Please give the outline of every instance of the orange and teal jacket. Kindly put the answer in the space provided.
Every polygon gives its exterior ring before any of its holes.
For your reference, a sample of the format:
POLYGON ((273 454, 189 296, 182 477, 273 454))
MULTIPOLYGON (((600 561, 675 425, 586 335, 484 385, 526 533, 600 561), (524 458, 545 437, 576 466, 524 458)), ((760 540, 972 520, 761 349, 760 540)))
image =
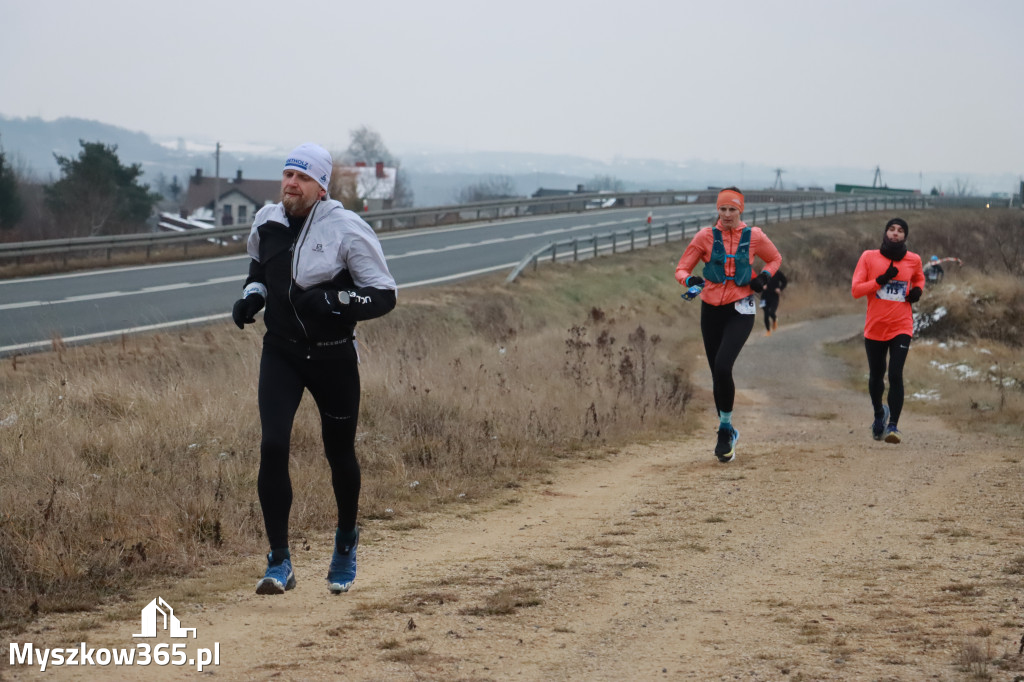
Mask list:
POLYGON ((900 261, 892 261, 876 249, 862 252, 854 272, 852 280, 852 297, 857 298, 868 297, 864 334, 864 338, 880 341, 888 341, 900 334, 913 335, 913 321, 911 304, 906 301, 906 296, 913 287, 923 288, 925 280, 920 255, 908 251, 900 261), (876 278, 884 274, 891 264, 897 266, 898 274, 884 288, 878 285, 876 278))
MULTIPOLYGON (((738 248, 743 229, 748 225, 742 221, 735 229, 722 231, 720 221, 714 228, 706 227, 699 230, 684 251, 675 271, 676 280, 685 286, 686 278, 693 274, 693 270, 699 261, 706 263, 710 260, 714 240, 713 228, 721 231, 726 253, 735 254, 738 248)), ((767 271, 770 276, 779 271, 782 259, 776 247, 760 228, 751 226, 751 237, 749 249, 752 277, 756 277, 756 271, 753 267, 755 256, 760 258, 766 264, 762 271, 767 271)), ((702 301, 712 305, 720 306, 729 304, 753 294, 749 285, 738 286, 731 279, 721 283, 706 281, 701 297, 702 301)), ((735 264, 732 259, 727 259, 725 266, 725 276, 735 276, 735 264)))

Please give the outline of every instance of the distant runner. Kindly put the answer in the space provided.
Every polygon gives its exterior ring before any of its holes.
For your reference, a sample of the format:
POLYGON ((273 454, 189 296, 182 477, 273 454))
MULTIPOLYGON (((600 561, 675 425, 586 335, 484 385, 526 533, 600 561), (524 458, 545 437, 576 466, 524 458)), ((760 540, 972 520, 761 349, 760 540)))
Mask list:
POLYGON ((739 434, 732 424, 735 390, 732 372, 734 364, 754 325, 756 310, 753 294, 762 292, 773 274, 778 272, 782 259, 776 247, 760 228, 749 226, 741 220, 745 201, 739 189, 731 187, 720 192, 716 202, 719 218, 715 226, 700 229, 683 252, 675 272, 676 281, 689 288, 685 298, 698 291, 701 299, 701 331, 708 362, 712 373, 714 398, 720 422, 715 450, 716 457, 723 463, 733 461, 739 434), (755 256, 765 261, 765 267, 755 276, 753 269, 755 256), (698 261, 703 261, 703 277, 691 274, 698 261))
POLYGON ((911 304, 916 303, 921 297, 925 280, 920 255, 907 251, 906 240, 909 230, 908 224, 902 218, 893 218, 886 224, 881 247, 875 250, 864 251, 857 264, 852 280, 852 294, 854 298, 868 297, 864 334, 869 368, 869 392, 874 412, 871 430, 874 439, 897 445, 903 437, 897 427, 904 401, 903 370, 913 335, 913 322, 911 304), (887 403, 883 405, 884 379, 888 357, 889 387, 887 403))
POLYGON ((781 298, 781 294, 788 284, 788 280, 781 270, 772 275, 770 280, 761 293, 761 306, 764 312, 764 322, 766 330, 765 336, 770 336, 772 332, 776 330, 778 325, 777 314, 778 306, 781 298))
POLYGON ((924 266, 924 273, 927 285, 929 286, 941 283, 944 278, 945 272, 942 263, 954 262, 958 265, 962 265, 962 261, 958 258, 952 257, 940 258, 936 255, 932 255, 929 260, 928 264, 924 266))

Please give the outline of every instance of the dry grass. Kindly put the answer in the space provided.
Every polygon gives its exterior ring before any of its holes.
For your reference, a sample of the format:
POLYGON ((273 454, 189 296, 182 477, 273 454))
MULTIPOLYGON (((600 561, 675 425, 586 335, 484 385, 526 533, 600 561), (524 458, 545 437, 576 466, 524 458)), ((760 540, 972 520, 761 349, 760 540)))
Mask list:
MULTIPOLYGON (((419 511, 447 506, 466 514, 480 506, 514 503, 517 485, 542 480, 559 459, 597 456, 623 443, 679 433, 692 428, 690 372, 707 384, 699 340, 699 305, 682 303, 672 273, 682 245, 673 245, 566 266, 546 266, 506 287, 498 276, 463 285, 404 293, 394 314, 360 326, 363 398, 357 449, 363 468, 362 523, 414 532, 419 511)), ((86 609, 153 576, 186 574, 203 566, 263 552, 264 540, 256 489, 260 432, 255 405, 260 335, 224 324, 180 333, 151 335, 5 360, 0 367, 0 603, 0 627, 18 626, 40 611, 86 609)), ((1018 218, 1010 214, 948 211, 908 213, 913 248, 960 256, 968 263, 922 301, 921 308, 945 300, 948 321, 923 333, 908 360, 908 399, 967 428, 996 428, 1020 433, 1024 413, 1019 352, 1012 335, 988 338, 1021 318, 1020 273, 1010 272, 1016 242, 998 226, 1018 218), (939 366, 966 363, 981 373, 968 379, 939 366), (981 232, 997 257, 984 261, 973 234, 981 232), (1002 321, 995 326, 977 323, 990 316, 1002 321), (969 235, 970 243, 960 249, 957 235, 969 235)), ((884 218, 858 214, 768 227, 783 253, 791 283, 779 312, 783 323, 864 309, 849 297, 849 277, 860 251, 877 246, 884 218)), ((292 442, 293 538, 330 533, 334 513, 314 405, 306 399, 298 413, 292 442)), ((851 363, 857 387, 863 390, 863 346, 855 343, 836 350, 851 363)), ((514 609, 530 601, 529 595, 500 595, 514 609)))
MULTIPOLYGON (((42 611, 88 609, 100 599, 127 592, 141 580, 161 575, 184 575, 204 565, 263 552, 262 518, 255 495, 260 433, 255 397, 261 334, 220 324, 200 330, 126 338, 122 341, 7 359, 0 367, 0 598, 0 626, 15 626, 42 611)), ((385 528, 417 529, 416 512, 442 505, 492 504, 526 481, 540 480, 557 459, 592 455, 620 443, 680 432, 690 426, 688 363, 678 364, 679 348, 696 342, 696 324, 677 330, 680 312, 693 316, 697 309, 665 304, 666 292, 675 293, 671 277, 659 287, 618 295, 636 282, 635 264, 625 261, 546 271, 510 291, 497 277, 476 284, 406 294, 393 315, 360 326, 363 398, 357 449, 363 469, 362 522, 378 518, 385 528), (580 269, 602 274, 597 285, 580 269)), ((292 438, 293 539, 331 532, 335 514, 315 409, 310 399, 301 405, 292 438)))

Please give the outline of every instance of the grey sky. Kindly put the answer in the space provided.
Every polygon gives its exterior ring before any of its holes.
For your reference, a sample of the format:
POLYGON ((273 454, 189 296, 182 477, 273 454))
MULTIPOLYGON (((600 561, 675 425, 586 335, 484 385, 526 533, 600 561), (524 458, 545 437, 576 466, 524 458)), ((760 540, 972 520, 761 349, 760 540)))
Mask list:
POLYGON ((337 150, 347 145, 350 130, 364 124, 375 128, 393 150, 502 151, 565 153, 607 160, 617 156, 684 161, 691 158, 776 165, 875 167, 893 171, 1024 172, 1024 38, 1024 0, 734 1, 719 3, 678 0, 519 0, 501 7, 478 0, 295 3, 279 0, 145 2, 105 0, 42 0, 31 2, 0 1, 0 115, 89 118, 162 137, 170 136, 287 147, 308 139, 337 150))

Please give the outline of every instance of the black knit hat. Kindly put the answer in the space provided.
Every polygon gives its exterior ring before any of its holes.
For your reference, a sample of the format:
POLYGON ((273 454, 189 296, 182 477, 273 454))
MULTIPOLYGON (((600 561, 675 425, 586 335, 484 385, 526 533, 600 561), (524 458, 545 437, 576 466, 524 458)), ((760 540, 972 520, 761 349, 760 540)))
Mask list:
POLYGON ((895 217, 888 221, 885 227, 885 231, 887 231, 889 227, 895 224, 901 226, 903 229, 905 238, 909 236, 909 227, 906 221, 899 217, 895 217))

